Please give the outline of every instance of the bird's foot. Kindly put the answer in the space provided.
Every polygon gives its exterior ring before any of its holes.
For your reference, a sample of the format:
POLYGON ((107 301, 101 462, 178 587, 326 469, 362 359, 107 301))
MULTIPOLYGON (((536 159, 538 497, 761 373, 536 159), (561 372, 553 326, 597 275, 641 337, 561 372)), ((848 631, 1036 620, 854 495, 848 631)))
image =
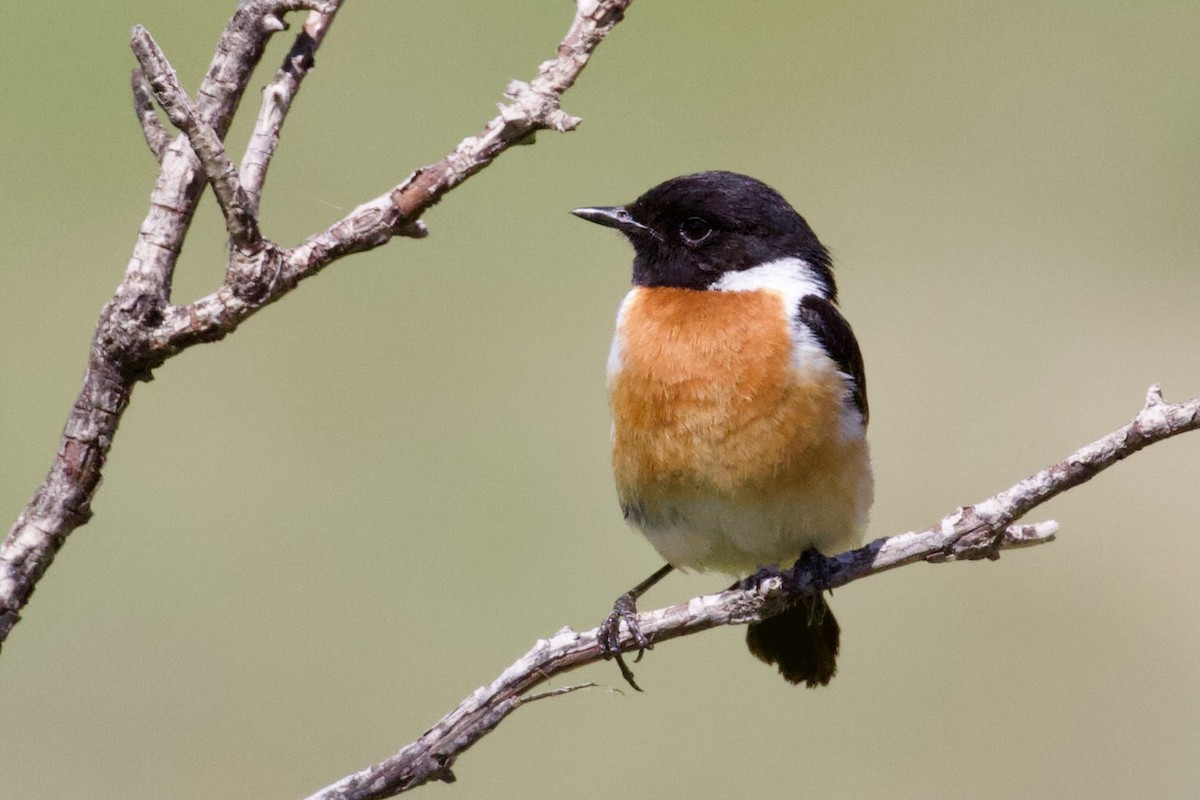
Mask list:
POLYGON ((638 651, 633 663, 640 661, 646 650, 653 649, 653 644, 642 632, 638 623, 636 605, 637 597, 633 591, 621 595, 614 603, 612 611, 600 626, 598 640, 601 652, 605 659, 615 659, 620 669, 623 679, 636 691, 643 691, 634 680, 634 674, 625 662, 620 645, 620 627, 623 620, 637 647, 638 651))
POLYGON ((615 659, 626 682, 637 691, 643 691, 634 680, 634 675, 625 662, 622 654, 620 640, 620 625, 623 620, 638 650, 635 663, 640 661, 646 650, 652 649, 653 645, 647 636, 643 634, 638 623, 636 605, 638 598, 675 568, 669 563, 661 567, 632 589, 619 597, 613 605, 613 609, 599 629, 598 642, 602 655, 607 659, 615 659))

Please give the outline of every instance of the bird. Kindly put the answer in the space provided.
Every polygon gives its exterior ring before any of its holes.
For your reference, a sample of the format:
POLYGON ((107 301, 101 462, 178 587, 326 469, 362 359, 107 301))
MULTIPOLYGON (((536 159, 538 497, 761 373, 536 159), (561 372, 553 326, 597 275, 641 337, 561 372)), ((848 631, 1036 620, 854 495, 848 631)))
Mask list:
MULTIPOLYGON (((668 179, 626 205, 582 207, 571 212, 579 218, 620 231, 634 248, 631 287, 620 304, 607 364, 613 474, 624 519, 647 538, 666 564, 619 599, 599 630, 604 656, 616 657, 626 680, 640 691, 618 648, 619 625, 624 621, 642 651, 652 646, 636 625, 636 601, 671 570, 720 572, 736 576, 763 574, 815 554, 832 555, 861 545, 875 488, 866 431, 869 415, 865 371, 857 339, 839 309, 830 253, 805 221, 777 191, 753 177, 726 171, 709 171, 668 179)), ((781 613, 748 625, 747 644, 752 654, 777 669, 788 683, 825 686, 835 674, 841 631, 820 590, 781 613)))

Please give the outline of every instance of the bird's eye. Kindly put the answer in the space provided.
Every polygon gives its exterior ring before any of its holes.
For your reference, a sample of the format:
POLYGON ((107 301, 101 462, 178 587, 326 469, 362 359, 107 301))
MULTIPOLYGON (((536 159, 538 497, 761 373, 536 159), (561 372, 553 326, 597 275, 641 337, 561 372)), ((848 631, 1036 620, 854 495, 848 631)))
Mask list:
POLYGON ((701 243, 713 234, 713 228, 711 224, 702 218, 698 217, 689 217, 679 224, 679 232, 684 241, 693 245, 701 243))

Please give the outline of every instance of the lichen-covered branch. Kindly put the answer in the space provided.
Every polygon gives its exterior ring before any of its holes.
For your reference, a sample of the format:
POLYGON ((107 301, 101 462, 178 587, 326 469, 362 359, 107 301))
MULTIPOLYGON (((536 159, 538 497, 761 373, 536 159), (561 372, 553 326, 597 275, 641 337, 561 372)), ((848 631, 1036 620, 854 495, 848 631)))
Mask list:
MULTIPOLYGON (((1165 404, 1156 385, 1148 393, 1145 405, 1129 424, 984 501, 958 509, 925 530, 878 539, 861 548, 828 559, 815 568, 810 561, 774 575, 764 575, 729 590, 638 615, 639 628, 652 642, 659 643, 719 626, 751 623, 778 612, 819 586, 833 588, 914 562, 944 563, 949 561, 999 558, 1000 551, 1050 542, 1058 530, 1055 522, 1015 526, 1014 521, 1051 498, 1094 477, 1097 473, 1151 444, 1200 427, 1200 397, 1177 404, 1165 404)), ((348 776, 311 796, 308 800, 375 800, 395 795, 434 780, 454 781, 452 768, 457 758, 526 702, 544 696, 527 694, 534 688, 566 672, 603 660, 596 629, 580 633, 565 627, 551 637, 538 642, 491 683, 476 690, 414 742, 386 760, 348 776)), ((620 643, 623 651, 637 650, 637 644, 623 628, 620 643)))

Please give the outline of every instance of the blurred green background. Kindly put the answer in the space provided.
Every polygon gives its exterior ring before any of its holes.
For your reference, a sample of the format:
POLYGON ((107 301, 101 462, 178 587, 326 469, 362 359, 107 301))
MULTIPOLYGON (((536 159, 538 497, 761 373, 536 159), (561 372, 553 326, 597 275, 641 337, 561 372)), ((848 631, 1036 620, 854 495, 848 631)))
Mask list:
MULTIPOLYGON (((844 303, 867 357, 878 490, 871 537, 924 527, 960 505, 984 498, 1128 421, 1155 380, 1174 401, 1200 393, 1200 207, 1198 14, 1195 2, 638 3, 565 98, 581 129, 508 153, 427 215, 432 234, 342 261, 220 343, 187 351, 134 393, 88 526, 72 535, 0 656, 0 797, 299 797, 393 752, 559 626, 594 627, 617 594, 659 565, 651 547, 624 527, 610 483, 603 370, 615 308, 627 286, 630 251, 620 237, 569 217, 571 207, 628 201, 660 179, 706 168, 744 170, 778 187, 834 251, 844 303)), ((981 564, 911 567, 849 586, 832 599, 845 633, 839 678, 825 691, 793 690, 744 652, 741 630, 721 630, 659 647, 637 670, 645 695, 596 689, 524 708, 459 761, 457 786, 424 790, 463 798, 570 797, 1193 798, 1200 785, 1200 433, 1155 446, 1040 510, 1063 524, 1058 543, 981 564)), ((145 23, 194 91, 233 3, 62 2, 16 5, 5 16, 0 125, 0 516, 10 525, 45 473, 77 388, 96 315, 120 279, 157 171, 128 106, 129 27, 145 23)), ((264 231, 292 245, 480 130, 509 78, 528 79, 554 49, 572 14, 567 0, 347 3, 293 109, 264 197, 264 231)), ((207 195, 181 260, 174 299, 184 302, 214 289, 222 271, 223 226, 207 195)), ((229 141, 239 156, 264 84, 292 37, 275 41, 229 141)), ((726 577, 673 577, 646 600, 658 606, 727 585, 726 577)), ((608 664, 569 677, 622 687, 608 664)))

